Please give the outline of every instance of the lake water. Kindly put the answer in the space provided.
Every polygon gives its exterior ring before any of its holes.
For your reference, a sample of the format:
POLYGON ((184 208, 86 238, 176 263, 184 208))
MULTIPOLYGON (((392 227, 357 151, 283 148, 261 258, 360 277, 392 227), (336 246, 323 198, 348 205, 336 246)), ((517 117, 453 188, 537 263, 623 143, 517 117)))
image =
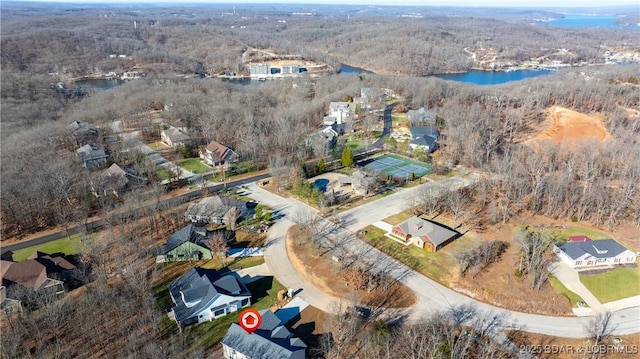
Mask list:
POLYGON ((543 23, 551 26, 568 27, 597 28, 607 28, 618 29, 622 28, 629 29, 640 29, 640 26, 621 26, 614 23, 619 17, 617 16, 596 16, 584 15, 566 14, 564 18, 554 20, 543 23))
POLYGON ((555 71, 547 70, 522 70, 506 72, 497 72, 473 70, 465 73, 447 74, 439 74, 434 76, 442 79, 475 84, 480 85, 495 85, 513 81, 517 81, 529 78, 546 75, 555 71))
POLYGON ((365 70, 361 68, 349 66, 347 65, 341 64, 340 74, 346 74, 344 75, 352 74, 371 73, 370 71, 365 70))
POLYGON ((84 88, 92 88, 98 90, 107 90, 118 86, 124 83, 125 81, 116 79, 112 80, 100 79, 85 79, 79 80, 74 82, 74 84, 80 86, 84 88))
MULTIPOLYGON (((554 72, 549 70, 541 70, 537 71, 531 70, 526 70, 506 72, 474 71, 463 73, 433 75, 442 79, 475 84, 480 85, 491 85, 500 84, 513 81, 518 81, 523 79, 545 75, 554 72)), ((119 86, 126 81, 118 80, 90 79, 76 80, 75 84, 85 88, 89 87, 98 90, 107 90, 119 86)), ((231 79, 223 78, 221 81, 244 86, 257 86, 274 80, 263 81, 245 78, 241 79, 231 79)), ((349 75, 349 74, 372 73, 363 69, 346 65, 342 65, 340 74, 349 75)))

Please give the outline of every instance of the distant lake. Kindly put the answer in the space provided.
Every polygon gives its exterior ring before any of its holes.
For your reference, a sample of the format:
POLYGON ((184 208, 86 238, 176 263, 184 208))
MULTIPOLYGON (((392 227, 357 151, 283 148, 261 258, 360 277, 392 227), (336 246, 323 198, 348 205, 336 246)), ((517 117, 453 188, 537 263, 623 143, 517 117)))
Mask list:
POLYGON ((432 75, 442 79, 475 84, 480 85, 493 85, 522 80, 525 79, 545 75, 554 72, 550 70, 522 70, 506 72, 497 72, 473 70, 465 73, 445 74, 432 75))
POLYGON ((341 68, 339 74, 346 74, 344 75, 352 74, 371 73, 371 72, 361 68, 349 66, 347 65, 341 64, 341 68))
POLYGON ((563 18, 562 18, 546 22, 545 24, 552 26, 569 27, 596 28, 613 28, 618 29, 622 28, 629 29, 640 29, 640 26, 621 26, 614 23, 620 17, 616 16, 596 16, 582 15, 568 14, 563 18))
POLYGON ((74 84, 84 88, 92 88, 98 90, 107 90, 118 86, 124 83, 126 81, 116 79, 112 80, 100 79, 81 79, 83 80, 78 80, 74 82, 74 84))

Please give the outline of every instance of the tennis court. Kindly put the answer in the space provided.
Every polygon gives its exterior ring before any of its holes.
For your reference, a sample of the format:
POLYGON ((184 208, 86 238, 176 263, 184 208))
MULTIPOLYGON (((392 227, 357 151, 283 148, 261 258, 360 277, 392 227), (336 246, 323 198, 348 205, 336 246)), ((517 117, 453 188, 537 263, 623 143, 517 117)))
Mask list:
POLYGON ((359 164, 373 171, 386 173, 396 178, 403 178, 407 180, 411 178, 413 173, 416 179, 429 173, 431 169, 430 165, 393 155, 385 155, 380 157, 363 161, 359 164))

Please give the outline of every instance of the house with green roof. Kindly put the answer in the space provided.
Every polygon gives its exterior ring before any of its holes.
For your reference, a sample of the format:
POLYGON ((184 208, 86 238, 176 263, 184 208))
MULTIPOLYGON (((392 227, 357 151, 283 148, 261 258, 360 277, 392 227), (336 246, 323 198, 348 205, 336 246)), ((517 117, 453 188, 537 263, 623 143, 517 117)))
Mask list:
POLYGON ((157 262, 165 262, 193 260, 212 259, 212 251, 207 247, 206 243, 214 233, 221 233, 227 242, 233 240, 235 236, 235 232, 224 229, 220 229, 212 232, 208 232, 205 227, 197 226, 193 224, 189 224, 176 232, 169 237, 165 245, 154 250, 154 252, 157 256, 157 262))

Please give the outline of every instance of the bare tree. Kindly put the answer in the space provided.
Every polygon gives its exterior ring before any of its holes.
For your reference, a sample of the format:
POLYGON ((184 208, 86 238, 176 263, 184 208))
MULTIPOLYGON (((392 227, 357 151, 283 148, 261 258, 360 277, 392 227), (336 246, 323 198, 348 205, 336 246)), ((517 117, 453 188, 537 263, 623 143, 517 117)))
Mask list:
POLYGON ((215 232, 211 237, 211 238, 206 241, 205 244, 211 251, 213 256, 218 259, 223 266, 227 266, 226 265, 227 252, 229 248, 228 244, 223 234, 219 232, 215 232))
POLYGON ((540 290, 546 281, 548 276, 547 265, 550 261, 546 253, 552 241, 550 236, 544 230, 531 230, 526 232, 522 231, 516 235, 516 239, 521 245, 521 257, 519 269, 520 272, 529 276, 532 289, 540 290))
POLYGON ((238 210, 235 208, 227 212, 227 219, 228 223, 227 223, 230 230, 235 231, 237 227, 237 222, 239 218, 239 214, 238 210))
POLYGON ((615 330, 615 326, 611 323, 612 317, 611 312, 603 312, 605 313, 600 313, 594 316, 585 327, 585 330, 590 337, 594 341, 594 345, 599 345, 611 335, 611 333, 615 330))

